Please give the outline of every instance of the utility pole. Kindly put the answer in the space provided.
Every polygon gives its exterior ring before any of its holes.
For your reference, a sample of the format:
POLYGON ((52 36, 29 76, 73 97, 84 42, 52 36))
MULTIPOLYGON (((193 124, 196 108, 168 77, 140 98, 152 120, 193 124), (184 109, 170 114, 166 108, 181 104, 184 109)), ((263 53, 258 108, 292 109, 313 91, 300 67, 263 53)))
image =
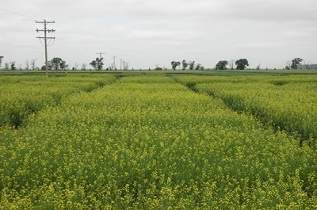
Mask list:
POLYGON ((102 55, 106 54, 102 52, 100 52, 95 54, 98 54, 100 59, 103 58, 102 55))
POLYGON ((47 24, 52 24, 56 22, 54 21, 48 21, 44 19, 43 21, 36 21, 37 24, 43 24, 44 28, 42 29, 36 29, 36 32, 43 32, 44 34, 44 36, 35 37, 39 39, 44 39, 45 53, 45 66, 46 74, 48 77, 48 61, 47 44, 47 40, 51 39, 55 39, 55 37, 51 36, 47 36, 48 33, 52 33, 56 31, 55 29, 47 29, 47 24))

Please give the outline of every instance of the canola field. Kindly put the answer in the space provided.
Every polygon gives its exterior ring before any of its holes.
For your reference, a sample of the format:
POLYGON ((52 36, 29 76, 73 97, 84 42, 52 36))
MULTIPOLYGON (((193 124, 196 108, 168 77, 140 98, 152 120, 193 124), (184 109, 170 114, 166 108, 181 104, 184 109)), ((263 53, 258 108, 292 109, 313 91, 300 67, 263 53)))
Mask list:
POLYGON ((317 209, 317 153, 316 149, 317 119, 317 74, 296 75, 288 74, 252 74, 248 75, 230 74, 206 74, 138 73, 111 73, 107 74, 75 74, 43 76, 39 75, 0 75, 0 209, 317 209))

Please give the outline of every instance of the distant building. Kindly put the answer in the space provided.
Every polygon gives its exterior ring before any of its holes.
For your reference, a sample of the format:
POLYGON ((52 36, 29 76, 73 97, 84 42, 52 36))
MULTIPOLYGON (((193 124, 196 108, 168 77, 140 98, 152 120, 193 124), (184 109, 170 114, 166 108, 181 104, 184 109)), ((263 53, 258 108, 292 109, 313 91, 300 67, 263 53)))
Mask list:
POLYGON ((298 69, 311 69, 309 70, 313 69, 317 70, 317 64, 300 64, 299 66, 298 64, 298 69))

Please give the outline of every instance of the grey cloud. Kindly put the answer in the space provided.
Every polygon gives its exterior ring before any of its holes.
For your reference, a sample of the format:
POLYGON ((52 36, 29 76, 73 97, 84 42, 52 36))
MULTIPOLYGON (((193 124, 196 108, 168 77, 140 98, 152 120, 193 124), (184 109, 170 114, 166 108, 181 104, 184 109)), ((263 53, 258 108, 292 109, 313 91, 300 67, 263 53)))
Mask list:
POLYGON ((283 1, 271 0, 249 0, 239 1, 227 0, 228 10, 228 14, 233 17, 242 18, 250 20, 259 21, 273 21, 277 22, 282 21, 290 22, 295 21, 308 21, 317 22, 317 3, 313 0, 300 0, 302 1, 294 0, 283 1))
POLYGON ((4 54, 7 60, 16 60, 22 64, 28 59, 37 58, 40 63, 42 59, 42 46, 35 38, 36 34, 33 30, 37 27, 33 20, 46 18, 56 20, 56 24, 51 26, 57 29, 56 35, 57 39, 55 43, 50 49, 50 56, 62 56, 71 63, 87 63, 94 57, 96 51, 102 50, 107 52, 107 61, 109 62, 112 55, 123 55, 137 67, 146 67, 158 64, 168 66, 170 59, 196 59, 208 66, 213 66, 218 59, 232 59, 240 57, 250 57, 252 63, 267 62, 269 66, 283 66, 287 60, 294 56, 301 56, 317 63, 317 51, 315 42, 317 19, 317 2, 313 0, 205 0, 79 0, 27 0, 1 0, 4 9, 0 9, 0 54, 4 54))

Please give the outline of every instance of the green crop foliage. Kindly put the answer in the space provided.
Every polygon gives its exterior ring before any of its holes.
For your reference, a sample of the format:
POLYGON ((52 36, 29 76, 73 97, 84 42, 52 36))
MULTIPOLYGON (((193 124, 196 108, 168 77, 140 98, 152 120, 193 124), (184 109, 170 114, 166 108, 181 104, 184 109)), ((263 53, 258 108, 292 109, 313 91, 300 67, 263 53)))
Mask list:
POLYGON ((61 102, 62 98, 74 93, 82 91, 91 91, 108 83, 114 80, 114 77, 109 76, 104 78, 96 77, 87 78, 81 77, 55 77, 45 78, 37 76, 23 76, 20 78, 16 76, 12 77, 5 76, 1 78, 2 82, 0 86, 0 126, 6 125, 16 127, 20 126, 29 115, 40 110, 44 107, 57 105, 61 102))
POLYGON ((126 75, 115 82, 91 92, 79 92, 63 98, 58 106, 47 106, 29 117, 26 125, 16 130, 0 127, 0 206, 5 209, 157 209, 312 209, 317 208, 317 169, 316 152, 307 146, 299 147, 295 138, 282 131, 276 131, 272 128, 264 125, 252 115, 233 111, 220 99, 192 91, 185 86, 162 74, 153 75, 126 75))
POLYGON ((314 148, 316 143, 314 139, 316 139, 317 133, 317 76, 274 76, 224 77, 202 77, 196 76, 194 77, 176 77, 180 82, 189 86, 193 86, 198 91, 208 93, 208 94, 222 99, 228 106, 234 110, 250 113, 255 116, 263 122, 271 125, 277 129, 284 129, 290 133, 300 137, 304 141, 309 142, 314 148))

